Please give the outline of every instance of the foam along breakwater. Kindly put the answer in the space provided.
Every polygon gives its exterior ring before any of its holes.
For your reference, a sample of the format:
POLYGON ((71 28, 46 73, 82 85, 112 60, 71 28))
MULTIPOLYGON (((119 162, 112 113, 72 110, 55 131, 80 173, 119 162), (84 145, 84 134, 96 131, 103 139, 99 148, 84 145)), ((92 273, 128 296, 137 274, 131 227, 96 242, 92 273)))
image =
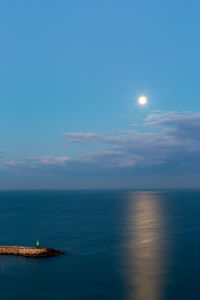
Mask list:
POLYGON ((29 257, 37 258, 42 257, 50 257, 57 256, 65 254, 63 251, 60 251, 49 248, 42 247, 40 248, 31 247, 15 246, 0 246, 0 255, 13 255, 29 257))

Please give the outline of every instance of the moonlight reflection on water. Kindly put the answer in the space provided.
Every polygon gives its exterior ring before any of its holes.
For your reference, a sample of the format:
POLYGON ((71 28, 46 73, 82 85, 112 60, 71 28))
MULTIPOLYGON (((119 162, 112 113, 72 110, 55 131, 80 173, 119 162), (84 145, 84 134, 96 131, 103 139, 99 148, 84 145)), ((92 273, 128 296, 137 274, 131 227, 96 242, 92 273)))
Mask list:
POLYGON ((164 252, 164 245, 165 233, 163 219, 163 215, 160 196, 155 193, 149 192, 139 192, 133 194, 131 203, 129 219, 129 226, 131 239, 129 242, 130 249, 129 256, 129 269, 128 279, 130 290, 130 294, 129 299, 146 300, 144 299, 153 300, 157 300, 162 299, 162 294, 161 296, 165 261, 164 252))

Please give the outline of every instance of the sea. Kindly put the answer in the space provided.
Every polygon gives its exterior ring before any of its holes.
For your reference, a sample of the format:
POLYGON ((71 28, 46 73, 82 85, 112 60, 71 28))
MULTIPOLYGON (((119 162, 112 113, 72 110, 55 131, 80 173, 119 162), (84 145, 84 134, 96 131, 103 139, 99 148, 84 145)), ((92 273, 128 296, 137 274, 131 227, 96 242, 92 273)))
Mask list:
POLYGON ((41 247, 48 247, 65 251, 66 255, 49 258, 30 258, 11 256, 0 256, 0 295, 2 300, 138 300, 191 300, 200 299, 200 190, 91 190, 65 191, 0 191, 0 245, 12 245, 35 246, 38 239, 41 247))

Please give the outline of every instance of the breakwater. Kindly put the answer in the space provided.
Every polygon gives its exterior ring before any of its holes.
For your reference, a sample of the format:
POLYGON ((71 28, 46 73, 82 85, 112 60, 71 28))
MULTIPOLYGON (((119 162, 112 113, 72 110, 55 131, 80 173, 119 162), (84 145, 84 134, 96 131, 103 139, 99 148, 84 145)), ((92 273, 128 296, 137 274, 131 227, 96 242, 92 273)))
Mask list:
POLYGON ((0 246, 0 255, 15 255, 19 256, 32 257, 36 258, 39 257, 49 257, 61 255, 66 254, 62 251, 60 251, 49 248, 42 247, 40 248, 31 247, 15 246, 0 246))

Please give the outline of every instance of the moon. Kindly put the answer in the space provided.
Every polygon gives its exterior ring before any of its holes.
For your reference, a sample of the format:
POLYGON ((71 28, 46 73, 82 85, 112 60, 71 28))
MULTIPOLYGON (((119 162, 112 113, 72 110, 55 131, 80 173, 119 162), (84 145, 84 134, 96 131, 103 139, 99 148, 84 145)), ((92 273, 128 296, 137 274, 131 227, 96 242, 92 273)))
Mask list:
POLYGON ((146 105, 148 100, 146 96, 140 96, 138 99, 138 103, 141 105, 146 105))

